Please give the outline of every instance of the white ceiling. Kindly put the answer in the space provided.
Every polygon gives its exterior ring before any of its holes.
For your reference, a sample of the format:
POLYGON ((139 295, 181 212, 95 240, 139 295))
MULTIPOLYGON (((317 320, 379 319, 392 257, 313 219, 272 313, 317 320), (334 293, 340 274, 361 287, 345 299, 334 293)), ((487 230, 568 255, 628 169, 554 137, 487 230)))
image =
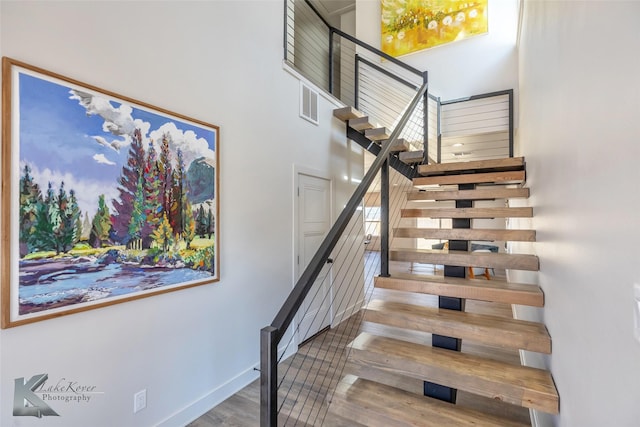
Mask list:
POLYGON ((311 2, 317 9, 327 20, 331 21, 336 18, 345 13, 355 8, 355 0, 311 0, 311 2))

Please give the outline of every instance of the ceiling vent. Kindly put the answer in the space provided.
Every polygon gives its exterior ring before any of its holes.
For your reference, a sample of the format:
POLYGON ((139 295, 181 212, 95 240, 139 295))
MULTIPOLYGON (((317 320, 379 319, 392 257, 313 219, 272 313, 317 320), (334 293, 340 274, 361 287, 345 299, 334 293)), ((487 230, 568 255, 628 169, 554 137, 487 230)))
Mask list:
POLYGON ((300 109, 300 116, 305 119, 317 125, 318 123, 318 92, 312 89, 308 86, 301 82, 300 109))

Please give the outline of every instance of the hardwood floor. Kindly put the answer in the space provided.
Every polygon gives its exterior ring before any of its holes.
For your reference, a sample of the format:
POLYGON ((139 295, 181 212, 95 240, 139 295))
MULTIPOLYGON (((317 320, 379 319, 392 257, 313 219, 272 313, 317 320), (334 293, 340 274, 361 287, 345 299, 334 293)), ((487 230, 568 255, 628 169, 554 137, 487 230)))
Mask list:
MULTIPOLYGON (((340 325, 317 336, 302 346, 296 354, 279 365, 279 377, 280 383, 278 400, 280 407, 279 426, 307 426, 358 427, 357 423, 340 417, 328 411, 328 403, 337 384, 344 377, 343 370, 347 359, 346 347, 362 330, 421 343, 431 342, 430 334, 422 332, 413 332, 363 321, 362 312, 358 312, 340 325)), ((191 423, 188 427, 235 426, 259 426, 260 398, 259 379, 252 383, 191 423)), ((459 391, 457 404, 498 415, 520 422, 529 423, 529 411, 523 408, 459 391)), ((437 306, 438 298, 434 296, 379 289, 367 285, 367 293, 371 298, 384 297, 388 300, 432 306, 437 306)), ((520 364, 518 351, 485 346, 463 341, 463 352, 485 356, 515 364, 520 364)), ((511 306, 504 304, 467 300, 466 311, 512 317, 511 306)), ((393 272, 411 272, 442 273, 434 268, 407 263, 393 263, 393 272)), ((421 393, 422 381, 408 379, 402 382, 401 388, 417 394, 421 393)))

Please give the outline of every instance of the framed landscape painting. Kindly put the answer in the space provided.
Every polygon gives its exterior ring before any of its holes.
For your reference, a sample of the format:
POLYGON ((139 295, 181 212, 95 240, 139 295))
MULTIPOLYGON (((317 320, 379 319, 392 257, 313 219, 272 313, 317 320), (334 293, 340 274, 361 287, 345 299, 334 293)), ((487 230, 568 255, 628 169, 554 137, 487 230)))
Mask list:
POLYGON ((381 0, 381 41, 382 51, 394 57, 483 34, 488 33, 488 0, 381 0))
POLYGON ((2 61, 2 258, 1 262, 2 324, 5 328, 212 282, 219 280, 219 127, 118 95, 6 57, 2 61))

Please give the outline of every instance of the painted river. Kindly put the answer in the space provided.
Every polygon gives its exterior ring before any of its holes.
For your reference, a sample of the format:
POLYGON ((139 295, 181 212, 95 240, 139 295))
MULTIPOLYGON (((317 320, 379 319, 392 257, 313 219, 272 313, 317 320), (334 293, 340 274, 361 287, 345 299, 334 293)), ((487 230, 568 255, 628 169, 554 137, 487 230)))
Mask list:
POLYGON ((205 271, 199 271, 189 268, 143 267, 136 265, 113 263, 105 264, 94 258, 87 257, 51 260, 20 261, 20 284, 19 288, 20 314, 26 314, 63 306, 121 296, 141 291, 187 282, 210 279, 212 273, 205 271))

